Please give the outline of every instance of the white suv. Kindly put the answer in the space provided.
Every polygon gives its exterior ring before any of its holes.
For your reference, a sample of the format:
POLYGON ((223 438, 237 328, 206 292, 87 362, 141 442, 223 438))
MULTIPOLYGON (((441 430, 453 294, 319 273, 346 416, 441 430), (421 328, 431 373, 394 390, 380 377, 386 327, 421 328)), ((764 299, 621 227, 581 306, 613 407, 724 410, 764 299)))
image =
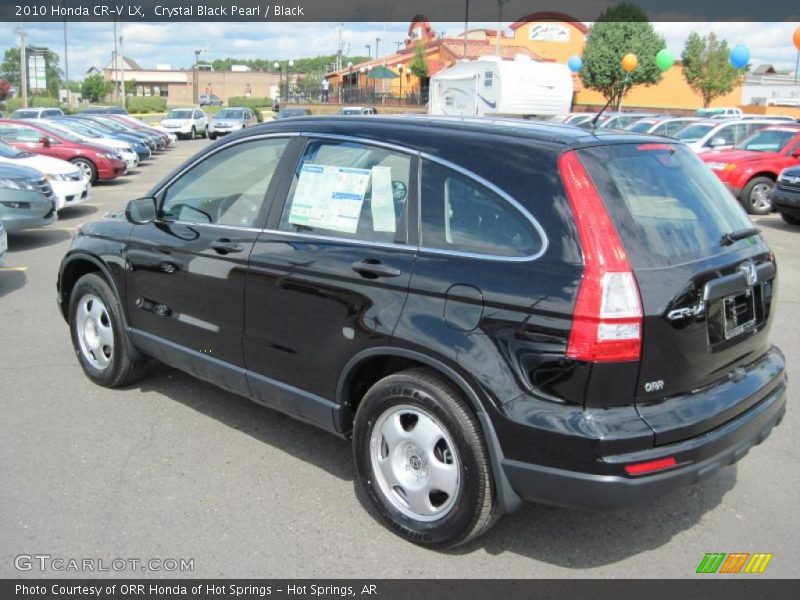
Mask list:
POLYGON ((179 137, 194 139, 199 133, 203 137, 208 137, 208 119, 203 110, 196 108, 172 108, 160 122, 160 125, 170 132, 174 133, 179 137))
POLYGON ((713 150, 723 150, 732 148, 739 142, 753 133, 769 125, 781 124, 781 120, 772 120, 768 118, 762 119, 733 119, 725 120, 709 119, 690 124, 672 136, 682 141, 690 147, 694 152, 701 153, 713 150))

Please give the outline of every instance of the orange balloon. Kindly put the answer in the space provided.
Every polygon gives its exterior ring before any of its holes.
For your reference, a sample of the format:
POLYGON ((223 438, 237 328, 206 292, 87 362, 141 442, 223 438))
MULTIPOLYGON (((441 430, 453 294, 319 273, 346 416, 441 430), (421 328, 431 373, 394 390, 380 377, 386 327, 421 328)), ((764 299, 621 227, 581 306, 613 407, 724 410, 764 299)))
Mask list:
POLYGON ((793 36, 793 41, 796 48, 800 51, 800 27, 799 27, 795 29, 793 36))
POLYGON ((624 56, 621 62, 622 69, 628 73, 632 72, 636 68, 638 64, 638 59, 635 54, 629 53, 624 56))

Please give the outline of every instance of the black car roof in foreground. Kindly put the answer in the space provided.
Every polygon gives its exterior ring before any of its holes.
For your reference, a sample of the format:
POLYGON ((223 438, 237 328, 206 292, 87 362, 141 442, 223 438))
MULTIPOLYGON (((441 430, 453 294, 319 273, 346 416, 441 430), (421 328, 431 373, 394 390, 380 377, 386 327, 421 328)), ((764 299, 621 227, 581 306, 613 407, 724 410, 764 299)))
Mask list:
POLYGON ((268 122, 239 133, 235 137, 245 137, 269 131, 302 131, 310 133, 333 133, 365 137, 375 139, 378 132, 400 134, 392 138, 406 137, 401 134, 411 130, 421 133, 425 131, 454 132, 511 135, 520 140, 538 141, 572 147, 612 143, 644 143, 649 142, 680 143, 673 139, 618 130, 588 130, 572 125, 508 118, 449 117, 448 116, 410 115, 369 115, 351 116, 327 115, 295 117, 268 122))

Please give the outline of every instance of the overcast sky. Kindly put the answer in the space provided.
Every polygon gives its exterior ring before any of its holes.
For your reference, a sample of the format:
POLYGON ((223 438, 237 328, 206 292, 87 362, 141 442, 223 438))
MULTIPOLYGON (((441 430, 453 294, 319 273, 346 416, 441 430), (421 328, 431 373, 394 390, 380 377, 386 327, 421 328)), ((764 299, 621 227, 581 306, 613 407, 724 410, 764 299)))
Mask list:
MULTIPOLYGON (((194 49, 209 49, 203 58, 209 60, 228 57, 245 58, 274 58, 285 59, 336 53, 337 44, 337 23, 222 23, 206 22, 202 23, 140 23, 126 24, 123 30, 125 54, 134 59, 144 68, 154 68, 158 64, 170 64, 175 68, 188 67, 194 62, 194 49)), ((686 35, 692 30, 706 33, 713 30, 732 45, 745 44, 750 48, 753 64, 771 63, 779 68, 794 69, 796 51, 792 42, 792 34, 798 23, 654 23, 655 28, 666 38, 668 47, 679 57, 686 35)), ((109 23, 68 23, 70 79, 81 78, 90 66, 105 66, 110 60, 113 47, 113 25, 109 23)), ((374 56, 376 37, 384 38, 384 23, 347 23, 344 27, 344 38, 351 55, 366 55, 368 43, 374 56)), ((25 29, 30 45, 47 46, 63 55, 63 23, 28 23, 25 29)), ((381 54, 395 50, 407 33, 408 23, 389 23, 385 25, 387 43, 381 42, 381 54)), ((16 23, 0 23, 0 52, 17 43, 16 23)), ((463 31, 463 23, 432 23, 435 31, 453 35, 463 31)), ((490 23, 473 23, 470 27, 497 27, 490 23)))

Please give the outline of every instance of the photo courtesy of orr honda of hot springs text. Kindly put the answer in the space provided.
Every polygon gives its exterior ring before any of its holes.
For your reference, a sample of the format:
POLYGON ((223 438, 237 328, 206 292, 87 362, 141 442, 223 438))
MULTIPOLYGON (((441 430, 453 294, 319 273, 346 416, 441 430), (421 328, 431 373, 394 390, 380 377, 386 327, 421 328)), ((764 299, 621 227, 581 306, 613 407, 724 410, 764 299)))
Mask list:
POLYGON ((231 134, 206 147, 122 212, 81 227, 60 267, 57 298, 81 366, 90 380, 107 387, 127 386, 144 376, 152 358, 352 441, 357 477, 382 520, 397 534, 426 547, 452 547, 473 539, 525 500, 575 508, 614 508, 643 502, 702 479, 746 456, 785 416, 786 382, 784 354, 770 343, 778 270, 775 257, 740 205, 688 147, 669 138, 512 120, 351 116, 284 119, 231 134))

